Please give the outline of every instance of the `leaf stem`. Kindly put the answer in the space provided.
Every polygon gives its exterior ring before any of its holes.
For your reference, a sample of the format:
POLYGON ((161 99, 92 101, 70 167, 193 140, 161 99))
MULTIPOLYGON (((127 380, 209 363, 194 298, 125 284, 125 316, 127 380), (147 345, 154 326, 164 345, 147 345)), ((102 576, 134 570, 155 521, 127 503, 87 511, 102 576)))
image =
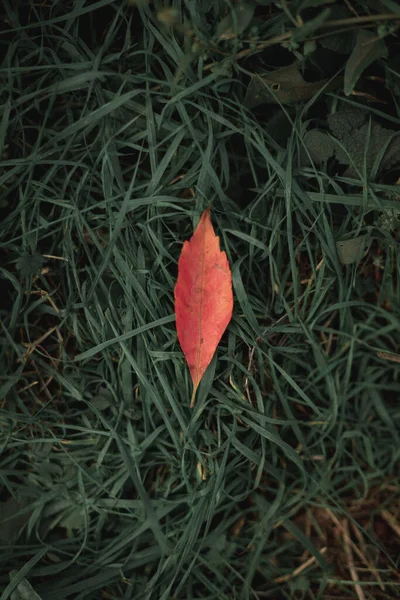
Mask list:
POLYGON ((194 406, 195 400, 197 389, 198 386, 196 385, 193 390, 193 391, 190 404, 190 408, 193 408, 194 406))

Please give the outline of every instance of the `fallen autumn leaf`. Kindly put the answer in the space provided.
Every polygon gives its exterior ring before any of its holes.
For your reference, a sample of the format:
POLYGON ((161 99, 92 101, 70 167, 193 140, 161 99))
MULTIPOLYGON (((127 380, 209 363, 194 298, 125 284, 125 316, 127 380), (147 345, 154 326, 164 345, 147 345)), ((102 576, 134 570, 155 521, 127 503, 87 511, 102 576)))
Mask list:
POLYGON ((219 239, 215 234, 210 217, 210 208, 204 211, 191 240, 184 243, 178 264, 178 276, 175 288, 175 303, 176 325, 179 342, 188 364, 194 387, 190 406, 193 407, 196 392, 201 379, 213 356, 220 340, 232 316, 233 305, 232 278, 229 263, 225 252, 220 250, 219 239))

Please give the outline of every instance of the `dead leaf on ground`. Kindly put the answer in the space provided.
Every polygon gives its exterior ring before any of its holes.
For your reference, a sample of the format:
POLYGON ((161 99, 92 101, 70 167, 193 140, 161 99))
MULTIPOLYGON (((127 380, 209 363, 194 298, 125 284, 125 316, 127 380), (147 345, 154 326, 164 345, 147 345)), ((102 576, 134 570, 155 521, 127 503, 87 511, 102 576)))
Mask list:
POLYGON ((337 77, 332 80, 325 79, 315 82, 309 82, 305 81, 299 70, 296 62, 289 66, 284 67, 272 72, 259 75, 253 75, 246 92, 244 103, 249 109, 264 103, 273 104, 292 104, 303 101, 309 100, 325 86, 324 91, 330 91, 340 85, 342 78, 337 77))

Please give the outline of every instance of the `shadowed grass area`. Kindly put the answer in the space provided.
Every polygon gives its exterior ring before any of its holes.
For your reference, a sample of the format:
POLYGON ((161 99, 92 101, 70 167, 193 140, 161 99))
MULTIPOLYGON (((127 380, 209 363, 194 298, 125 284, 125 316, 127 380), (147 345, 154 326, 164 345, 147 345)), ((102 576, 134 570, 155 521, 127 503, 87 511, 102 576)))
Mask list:
MULTIPOLYGON (((0 208, 1 212, 0 466, 0 600, 22 600, 24 589, 42 599, 119 600, 310 598, 400 598, 397 563, 400 546, 399 459, 400 326, 399 315, 398 172, 380 173, 379 156, 369 171, 366 149, 362 168, 350 173, 334 157, 318 164, 304 142, 309 125, 355 105, 387 128, 399 130, 398 99, 387 105, 329 90, 295 106, 265 105, 252 112, 243 103, 250 74, 259 68, 291 63, 294 57, 274 40, 292 23, 285 6, 257 8, 259 35, 272 46, 215 38, 216 25, 230 12, 225 2, 174 2, 175 29, 156 18, 165 7, 158 2, 133 6, 119 1, 15 3, 5 0, 1 28, 0 208), (213 222, 232 266, 235 303, 233 319, 200 386, 195 407, 190 411, 191 379, 175 334, 173 295, 180 249, 210 202, 213 222), (365 251, 349 263, 339 257, 337 241, 355 238, 365 234, 365 251)), ((391 81, 398 86, 399 73, 390 66, 391 81)))

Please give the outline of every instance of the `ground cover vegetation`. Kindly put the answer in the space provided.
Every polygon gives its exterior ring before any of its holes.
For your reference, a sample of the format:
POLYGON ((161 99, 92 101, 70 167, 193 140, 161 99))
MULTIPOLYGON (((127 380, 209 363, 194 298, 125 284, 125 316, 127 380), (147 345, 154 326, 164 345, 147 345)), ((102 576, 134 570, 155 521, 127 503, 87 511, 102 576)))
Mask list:
POLYGON ((2 0, 0 27, 0 262, 0 600, 115 600, 386 599, 400 597, 399 407, 400 341, 399 273, 400 81, 399 3, 389 0, 290 0, 270 1, 180 0, 127 3, 121 0, 2 0), (231 266, 234 297, 233 317, 189 407, 193 384, 175 331, 174 292, 179 254, 208 205, 214 227, 231 266))

